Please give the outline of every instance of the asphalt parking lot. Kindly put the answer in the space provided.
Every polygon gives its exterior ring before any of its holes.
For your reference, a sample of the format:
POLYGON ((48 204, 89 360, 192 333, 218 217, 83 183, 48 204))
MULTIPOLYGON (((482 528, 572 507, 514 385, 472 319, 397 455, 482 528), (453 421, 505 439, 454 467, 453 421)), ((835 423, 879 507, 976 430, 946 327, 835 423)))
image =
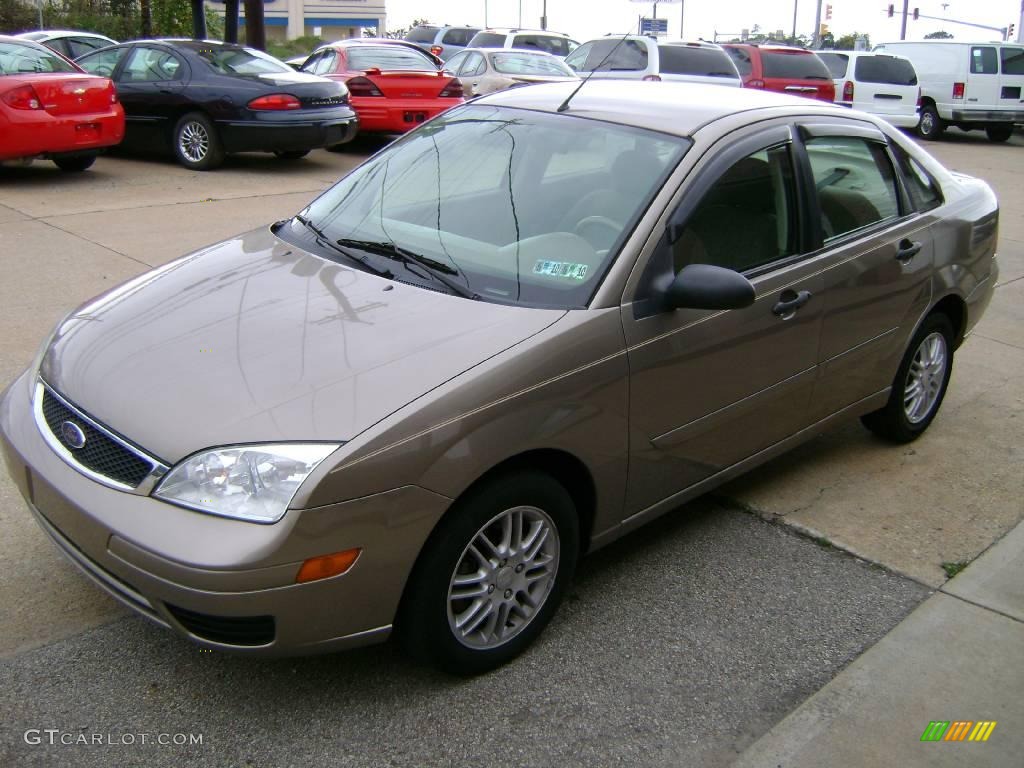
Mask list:
MULTIPOLYGON (((946 578, 944 565, 970 562, 1024 517, 1021 428, 1024 405, 1024 211, 1024 136, 996 146, 978 135, 950 131, 948 140, 927 146, 949 167, 987 179, 1001 198, 1000 283, 988 315, 960 351, 944 409, 926 436, 911 446, 884 446, 855 424, 834 431, 585 560, 569 600, 537 646, 510 666, 476 681, 453 680, 409 664, 392 645, 321 658, 266 662, 203 653, 127 614, 76 574, 39 532, 7 477, 0 478, 0 691, 0 765, 302 765, 324 760, 355 765, 455 765, 496 762, 518 765, 725 765, 889 630, 946 578), (50 746, 25 743, 27 729, 54 729, 73 734, 136 735, 135 744, 50 746), (140 745, 138 734, 203 734, 201 746, 140 745)), ((67 310, 111 285, 206 244, 289 215, 377 147, 363 143, 343 154, 318 151, 293 164, 257 154, 235 158, 215 174, 192 173, 163 160, 104 157, 87 173, 69 177, 44 162, 27 168, 0 168, 0 242, 4 275, 0 288, 0 383, 7 384, 30 360, 46 331, 67 310)))

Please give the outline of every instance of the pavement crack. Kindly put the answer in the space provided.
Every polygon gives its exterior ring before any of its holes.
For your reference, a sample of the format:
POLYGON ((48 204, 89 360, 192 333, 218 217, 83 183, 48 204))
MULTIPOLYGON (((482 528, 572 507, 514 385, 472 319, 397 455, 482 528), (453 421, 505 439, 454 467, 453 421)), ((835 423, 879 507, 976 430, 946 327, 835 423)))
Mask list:
POLYGON ((108 245, 96 241, 79 233, 63 228, 52 222, 41 219, 36 219, 39 223, 94 245, 98 247, 127 259, 145 267, 147 270, 152 269, 154 265, 149 264, 137 258, 122 252, 108 245))

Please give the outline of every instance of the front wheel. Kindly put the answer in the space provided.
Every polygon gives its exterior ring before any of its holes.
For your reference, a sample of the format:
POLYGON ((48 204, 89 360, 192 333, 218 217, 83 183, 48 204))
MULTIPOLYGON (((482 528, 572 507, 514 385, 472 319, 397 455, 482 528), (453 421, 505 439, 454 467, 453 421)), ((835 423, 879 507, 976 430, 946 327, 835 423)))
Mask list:
POLYGON ((922 107, 917 130, 919 136, 927 140, 934 140, 939 139, 945 130, 945 124, 938 114, 934 106, 929 105, 922 107))
POLYGON ((173 137, 173 148, 175 156, 179 163, 188 169, 202 171, 215 169, 223 163, 224 153, 219 136, 211 119, 202 113, 195 112, 184 115, 175 126, 173 137))
POLYGON ((893 442, 904 443, 912 441, 925 432, 937 413, 947 390, 953 362, 953 330, 949 319, 944 314, 931 314, 922 324, 911 341, 895 377, 889 399, 885 407, 862 417, 863 424, 874 433, 893 442))
POLYGON ((87 169, 93 165, 96 159, 96 155, 87 155, 85 156, 63 157, 56 157, 52 160, 60 170, 67 172, 81 172, 87 169))
POLYGON ((1000 123, 986 127, 986 134, 989 140, 993 142, 1005 142, 1011 137, 1014 125, 1011 123, 1006 124, 1000 123))
POLYGON ((432 535, 410 579, 398 625, 409 651, 449 672, 461 675, 480 674, 503 664, 521 653, 540 634, 556 609, 575 568, 579 546, 579 525, 574 503, 563 486, 546 474, 521 470, 493 478, 461 498, 432 535))

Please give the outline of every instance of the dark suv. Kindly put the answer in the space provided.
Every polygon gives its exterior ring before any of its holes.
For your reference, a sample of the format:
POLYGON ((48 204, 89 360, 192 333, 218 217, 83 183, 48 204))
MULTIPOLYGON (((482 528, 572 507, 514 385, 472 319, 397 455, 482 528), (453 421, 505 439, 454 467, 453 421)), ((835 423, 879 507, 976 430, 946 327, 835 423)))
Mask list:
POLYGON ((804 49, 784 46, 748 44, 723 44, 724 49, 732 58, 743 81, 743 87, 768 90, 794 95, 803 96, 829 102, 834 101, 835 89, 830 70, 814 52, 804 49))
POLYGON ((410 30, 404 38, 405 41, 413 43, 424 50, 446 61, 466 47, 471 39, 479 32, 481 28, 464 26, 418 25, 410 30))

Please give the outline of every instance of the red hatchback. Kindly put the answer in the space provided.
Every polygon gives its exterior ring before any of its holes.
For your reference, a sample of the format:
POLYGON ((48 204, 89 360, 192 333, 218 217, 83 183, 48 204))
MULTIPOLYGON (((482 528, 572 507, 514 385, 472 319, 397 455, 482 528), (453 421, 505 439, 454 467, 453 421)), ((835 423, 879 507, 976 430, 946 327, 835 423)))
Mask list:
POLYGON ((80 171, 90 167, 101 149, 116 145, 124 138, 125 116, 110 78, 91 75, 47 47, 26 40, 0 36, 0 160, 47 157, 64 171, 80 171))
POLYGON ((835 89, 830 70, 813 51, 794 47, 745 44, 722 44, 733 60, 742 79, 744 87, 761 89, 818 99, 830 103, 834 101, 835 89))
POLYGON ((345 82, 350 91, 351 105, 358 115, 361 132, 388 133, 402 133, 464 101, 463 88, 459 80, 443 70, 443 62, 412 45, 401 41, 374 39, 354 39, 338 41, 315 50, 301 67, 302 71, 345 82))

